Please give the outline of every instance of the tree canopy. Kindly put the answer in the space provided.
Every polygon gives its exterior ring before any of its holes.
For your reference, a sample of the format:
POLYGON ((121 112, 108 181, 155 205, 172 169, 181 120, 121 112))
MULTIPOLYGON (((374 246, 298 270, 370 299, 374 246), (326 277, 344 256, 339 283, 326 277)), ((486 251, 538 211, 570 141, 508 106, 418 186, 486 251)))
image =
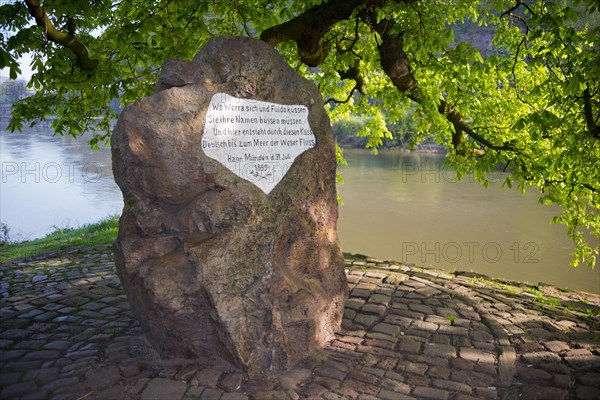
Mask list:
POLYGON ((109 102, 117 98, 123 106, 151 93, 164 58, 190 59, 212 37, 223 35, 245 35, 262 39, 277 49, 292 67, 316 84, 326 100, 324 105, 334 122, 355 113, 370 116, 360 133, 368 137, 368 147, 376 149, 390 133, 386 124, 401 121, 409 110, 414 114, 417 141, 430 134, 449 149, 447 162, 460 174, 473 173, 486 186, 486 174, 500 166, 509 174, 504 185, 522 190, 535 185, 542 193, 541 202, 558 204, 562 211, 553 221, 564 224, 577 246, 573 264, 583 261, 594 266, 600 234, 600 0, 229 0, 76 0, 24 0, 0 6, 0 67, 9 67, 13 78, 19 71, 18 58, 27 52, 33 54, 31 85, 39 89, 36 94, 15 104, 9 129, 16 130, 50 115, 55 115, 52 125, 57 134, 77 136, 94 126, 96 133, 90 143, 94 147, 110 138, 110 121, 117 117, 109 102), (476 35, 461 35, 465 26, 475 27, 476 35))

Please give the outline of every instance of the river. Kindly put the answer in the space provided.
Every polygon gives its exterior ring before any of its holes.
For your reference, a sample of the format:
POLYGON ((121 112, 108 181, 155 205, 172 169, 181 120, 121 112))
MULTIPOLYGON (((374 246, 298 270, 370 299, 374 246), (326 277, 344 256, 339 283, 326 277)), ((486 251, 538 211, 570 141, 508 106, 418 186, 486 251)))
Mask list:
MULTIPOLYGON (((600 270, 583 267, 573 268, 568 266, 573 246, 565 234, 566 229, 559 225, 550 225, 549 221, 559 211, 556 207, 538 205, 538 194, 530 190, 523 195, 515 190, 501 189, 502 175, 491 175, 492 184, 487 190, 469 176, 457 182, 452 170, 443 166, 443 156, 386 150, 375 156, 364 150, 347 149, 344 153, 350 165, 340 168, 346 184, 338 186, 344 203, 340 210, 338 230, 344 251, 364 254, 382 259, 401 260, 408 263, 450 270, 474 271, 496 277, 533 283, 542 282, 600 294, 600 270)), ((35 129, 21 134, 0 131, 0 155, 2 166, 0 201, 0 219, 10 227, 11 238, 20 240, 40 237, 56 228, 77 227, 121 212, 122 196, 113 180, 109 148, 103 148, 98 152, 90 151, 84 140, 56 137, 47 129, 35 129)))

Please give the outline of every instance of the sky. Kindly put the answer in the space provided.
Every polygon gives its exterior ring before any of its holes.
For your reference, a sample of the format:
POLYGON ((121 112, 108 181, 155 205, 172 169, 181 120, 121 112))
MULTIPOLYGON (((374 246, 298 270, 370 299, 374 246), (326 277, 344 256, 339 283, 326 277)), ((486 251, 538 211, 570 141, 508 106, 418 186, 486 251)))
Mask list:
MULTIPOLYGON (((18 79, 24 79, 29 81, 33 73, 30 66, 32 58, 28 53, 19 59, 19 63, 21 71, 21 73, 18 77, 18 79)), ((9 68, 3 68, 0 72, 1 77, 2 75, 2 80, 8 79, 9 75, 9 68)))
MULTIPOLYGON (((20 79, 24 79, 29 81, 32 75, 32 72, 30 67, 31 59, 30 55, 26 55, 20 59, 19 62, 22 74, 17 77, 20 79)), ((10 74, 8 68, 4 68, 0 70, 0 74, 2 81, 9 78, 10 74)), ((0 6, 7 4, 14 4, 18 0, 0 0, 0 6)))

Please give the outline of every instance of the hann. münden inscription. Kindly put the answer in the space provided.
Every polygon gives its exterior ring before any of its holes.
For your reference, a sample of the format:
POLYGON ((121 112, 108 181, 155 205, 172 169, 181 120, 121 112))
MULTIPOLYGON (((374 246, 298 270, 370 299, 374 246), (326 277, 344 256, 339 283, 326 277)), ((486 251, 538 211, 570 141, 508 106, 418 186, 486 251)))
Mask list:
POLYGON ((301 105, 285 105, 256 100, 239 98, 223 93, 216 93, 212 98, 207 111, 203 136, 201 146, 206 155, 220 162, 236 175, 254 184, 267 194, 282 180, 296 157, 316 145, 316 138, 308 123, 308 107, 301 105))

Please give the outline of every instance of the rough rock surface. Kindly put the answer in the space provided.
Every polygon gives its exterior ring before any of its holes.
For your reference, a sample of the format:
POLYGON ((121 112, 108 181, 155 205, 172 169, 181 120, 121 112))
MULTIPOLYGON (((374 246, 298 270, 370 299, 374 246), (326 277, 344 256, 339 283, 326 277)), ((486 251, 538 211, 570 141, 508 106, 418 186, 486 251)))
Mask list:
POLYGON ((261 41, 239 37, 221 37, 210 41, 191 61, 169 60, 165 62, 154 94, 127 107, 122 113, 112 136, 113 168, 116 181, 123 193, 125 203, 118 236, 114 246, 117 270, 133 310, 148 338, 163 357, 223 358, 247 370, 250 376, 260 376, 286 369, 314 349, 323 346, 340 326, 347 289, 342 256, 336 231, 337 211, 334 146, 329 121, 323 109, 323 101, 315 86, 295 73, 271 47, 261 41), (215 93, 282 104, 305 105, 309 111, 308 120, 318 144, 299 156, 284 177, 268 195, 204 154, 201 143, 208 104, 215 93))

